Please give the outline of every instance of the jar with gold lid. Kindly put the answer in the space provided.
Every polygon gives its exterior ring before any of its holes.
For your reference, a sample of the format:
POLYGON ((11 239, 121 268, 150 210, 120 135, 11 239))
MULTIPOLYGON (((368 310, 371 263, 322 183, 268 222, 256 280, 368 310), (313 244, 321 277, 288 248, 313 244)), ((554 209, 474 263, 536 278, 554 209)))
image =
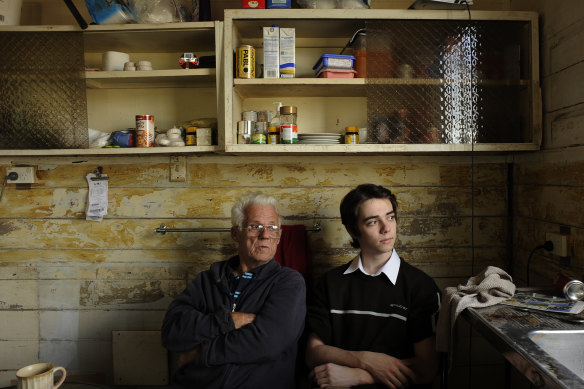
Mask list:
POLYGON ((347 126, 345 129, 345 144, 359 144, 359 127, 355 126, 347 126))

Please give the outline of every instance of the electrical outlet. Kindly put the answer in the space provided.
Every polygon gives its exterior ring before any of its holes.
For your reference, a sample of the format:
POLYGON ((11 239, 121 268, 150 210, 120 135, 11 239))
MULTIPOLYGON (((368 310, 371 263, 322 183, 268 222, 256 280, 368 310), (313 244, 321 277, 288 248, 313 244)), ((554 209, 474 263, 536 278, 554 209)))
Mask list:
POLYGON ((554 247, 551 253, 558 256, 563 257, 567 257, 568 255, 567 239, 567 235, 559 234, 560 233, 546 232, 546 241, 552 241, 554 247))
POLYGON ((169 165, 170 175, 170 182, 186 182, 186 156, 171 156, 169 165))
POLYGON ((19 175, 16 180, 8 180, 7 183, 20 184, 28 184, 35 183, 35 167, 11 167, 6 169, 6 175, 9 175, 12 171, 19 175))

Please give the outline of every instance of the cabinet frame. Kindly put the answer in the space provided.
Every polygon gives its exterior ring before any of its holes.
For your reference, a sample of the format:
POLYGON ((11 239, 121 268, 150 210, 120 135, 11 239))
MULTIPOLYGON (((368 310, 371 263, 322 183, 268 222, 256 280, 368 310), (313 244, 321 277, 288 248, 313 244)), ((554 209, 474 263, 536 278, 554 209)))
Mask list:
MULTIPOLYGON (((469 15, 467 11, 442 10, 438 11, 414 10, 346 9, 242 10, 225 10, 224 26, 225 74, 225 152, 236 154, 262 153, 275 154, 394 154, 427 153, 432 154, 470 152, 506 153, 506 152, 539 150, 541 145, 542 127, 541 91, 539 77, 538 14, 533 12, 472 11, 471 18, 477 21, 526 21, 530 24, 529 49, 529 80, 521 80, 521 85, 529 89, 531 142, 515 143, 435 144, 402 144, 316 145, 312 144, 276 145, 237 144, 236 123, 239 119, 244 100, 253 96, 279 97, 278 91, 286 87, 285 97, 330 97, 350 91, 354 95, 365 97, 365 79, 329 79, 305 78, 283 79, 238 79, 233 77, 233 54, 240 43, 261 46, 261 26, 277 24, 281 27, 296 27, 297 41, 302 40, 305 45, 312 45, 311 39, 321 37, 321 47, 339 47, 339 39, 346 43, 348 31, 353 31, 363 27, 365 21, 377 19, 398 20, 429 20, 468 21, 469 15), (335 23, 339 25, 334 31, 329 27, 335 23), (256 37, 252 36, 254 28, 258 32, 256 37)), ((440 83, 438 79, 385 79, 385 83, 440 83)))
MULTIPOLYGON (((194 87, 215 88, 217 112, 217 123, 219 135, 223 132, 224 107, 222 94, 223 90, 223 21, 210 21, 206 22, 194 22, 151 24, 89 25, 84 31, 75 26, 0 26, 0 32, 71 32, 84 34, 84 53, 110 51, 164 53, 176 51, 180 52, 183 45, 175 37, 180 36, 196 39, 203 39, 202 44, 205 51, 214 52, 216 59, 216 69, 207 68, 187 69, 165 69, 139 72, 107 71, 85 72, 86 89, 125 89, 194 87)), ((211 146, 193 146, 175 147, 74 149, 32 149, 0 150, 2 156, 57 156, 80 155, 117 155, 206 153, 221 151, 224 147, 220 144, 211 146)))

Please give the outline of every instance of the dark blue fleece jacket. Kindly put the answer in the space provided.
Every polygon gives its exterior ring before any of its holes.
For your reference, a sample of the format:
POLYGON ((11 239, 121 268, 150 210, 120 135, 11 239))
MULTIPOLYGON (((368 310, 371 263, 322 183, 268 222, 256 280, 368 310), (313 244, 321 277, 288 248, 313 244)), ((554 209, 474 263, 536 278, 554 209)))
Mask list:
POLYGON ((306 310, 306 289, 304 279, 297 271, 281 266, 273 260, 262 266, 238 299, 236 311, 256 314, 254 322, 236 330, 231 315, 231 301, 228 284, 228 275, 239 265, 239 257, 234 257, 228 260, 212 264, 210 270, 201 272, 169 306, 162 327, 162 341, 165 348, 177 352, 187 351, 198 347, 196 358, 177 372, 174 378, 175 385, 186 388, 212 388, 239 389, 277 388, 285 389, 294 387, 294 375, 298 340, 303 332, 306 310))

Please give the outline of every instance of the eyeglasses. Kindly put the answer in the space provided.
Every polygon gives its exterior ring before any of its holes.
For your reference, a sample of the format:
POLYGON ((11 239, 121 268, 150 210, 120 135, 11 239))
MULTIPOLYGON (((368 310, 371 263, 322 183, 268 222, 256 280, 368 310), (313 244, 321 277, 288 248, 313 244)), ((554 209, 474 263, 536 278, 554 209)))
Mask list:
POLYGON ((265 232, 268 236, 272 237, 276 237, 280 235, 281 230, 280 226, 276 225, 266 225, 256 224, 252 224, 242 228, 246 230, 249 236, 258 236, 265 232))

